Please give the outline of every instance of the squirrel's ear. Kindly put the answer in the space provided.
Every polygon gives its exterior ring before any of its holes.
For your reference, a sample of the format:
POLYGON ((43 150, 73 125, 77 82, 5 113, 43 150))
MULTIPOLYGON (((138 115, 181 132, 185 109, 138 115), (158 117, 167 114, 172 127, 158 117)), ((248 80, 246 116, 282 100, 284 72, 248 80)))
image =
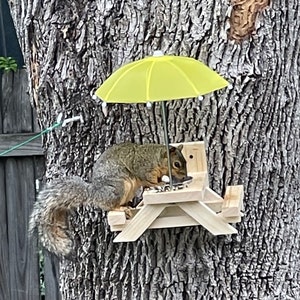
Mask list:
POLYGON ((182 151, 183 147, 183 145, 181 144, 177 146, 177 149, 180 151, 182 151))
POLYGON ((173 153, 177 150, 182 151, 183 147, 183 145, 181 144, 176 147, 174 146, 170 146, 169 150, 171 154, 172 153, 173 153))
POLYGON ((175 152, 177 148, 173 146, 170 146, 169 148, 169 152, 172 153, 174 153, 175 152))
MULTIPOLYGON (((177 148, 175 148, 175 147, 170 145, 169 148, 169 153, 172 154, 170 153, 175 153, 175 152, 177 148)), ((166 148, 163 152, 163 156, 161 157, 166 158, 168 157, 167 149, 166 148)))

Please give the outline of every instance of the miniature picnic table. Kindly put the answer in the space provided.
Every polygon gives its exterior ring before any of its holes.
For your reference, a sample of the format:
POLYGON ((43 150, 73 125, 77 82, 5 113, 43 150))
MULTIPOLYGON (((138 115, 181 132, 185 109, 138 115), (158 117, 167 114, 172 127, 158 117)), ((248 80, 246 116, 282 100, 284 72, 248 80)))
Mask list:
POLYGON ((207 162, 204 142, 188 142, 183 144, 184 146, 182 152, 187 161, 187 167, 188 175, 193 177, 192 181, 186 188, 170 191, 153 193, 152 191, 145 191, 143 195, 143 205, 133 209, 133 217, 127 221, 125 212, 117 211, 110 211, 108 214, 108 222, 112 231, 121 231, 114 240, 114 242, 128 242, 135 241, 148 229, 167 228, 189 226, 197 226, 201 225, 214 235, 236 234, 238 230, 228 223, 237 223, 241 221, 243 205, 243 185, 228 186, 223 198, 211 189, 209 185, 207 166, 207 162))

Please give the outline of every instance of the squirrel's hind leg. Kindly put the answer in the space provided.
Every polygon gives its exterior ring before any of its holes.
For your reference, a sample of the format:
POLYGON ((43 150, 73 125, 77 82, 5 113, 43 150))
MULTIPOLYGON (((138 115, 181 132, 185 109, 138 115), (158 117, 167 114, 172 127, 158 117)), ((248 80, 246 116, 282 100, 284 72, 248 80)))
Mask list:
POLYGON ((94 190, 90 192, 93 194, 93 200, 94 198, 93 204, 97 206, 106 211, 110 211, 115 210, 120 211, 124 211, 129 218, 132 215, 129 207, 129 203, 133 198, 138 188, 137 183, 133 180, 130 179, 124 180, 123 179, 110 181, 106 180, 105 182, 103 179, 97 183, 94 182, 90 187, 94 190))
POLYGON ((129 206, 118 206, 120 207, 116 207, 112 210, 115 211, 120 211, 125 213, 126 219, 131 219, 133 216, 132 208, 129 206))

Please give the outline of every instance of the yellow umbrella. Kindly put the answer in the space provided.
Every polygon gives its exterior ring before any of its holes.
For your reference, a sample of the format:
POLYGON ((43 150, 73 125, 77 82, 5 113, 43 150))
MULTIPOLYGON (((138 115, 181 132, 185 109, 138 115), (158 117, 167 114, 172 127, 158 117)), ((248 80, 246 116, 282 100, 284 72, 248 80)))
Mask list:
POLYGON ((228 86, 228 82, 217 73, 199 61, 189 57, 162 55, 162 53, 157 51, 153 56, 129 63, 123 66, 117 70, 97 89, 96 94, 100 99, 110 103, 142 103, 156 101, 161 101, 197 97, 228 86))
MULTIPOLYGON (((155 51, 153 56, 129 63, 121 67, 113 73, 103 83, 96 91, 95 95, 102 100, 109 103, 143 103, 161 101, 165 143, 169 149, 165 101, 179 99, 197 97, 228 86, 228 82, 217 73, 199 61, 190 57, 165 55, 160 51, 155 51)), ((171 171, 170 159, 168 155, 169 171, 171 171)), ((170 174, 170 185, 172 188, 172 179, 170 174)))

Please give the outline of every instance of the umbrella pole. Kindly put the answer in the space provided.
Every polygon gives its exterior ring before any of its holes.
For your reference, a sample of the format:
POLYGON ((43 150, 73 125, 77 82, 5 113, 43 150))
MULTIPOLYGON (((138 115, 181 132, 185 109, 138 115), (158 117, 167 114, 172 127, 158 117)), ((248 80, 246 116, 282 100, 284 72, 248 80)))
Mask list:
POLYGON ((163 121, 164 135, 164 139, 167 150, 168 169, 169 171, 169 180, 170 188, 172 191, 173 187, 173 184, 171 168, 171 163, 169 147, 168 132, 167 128, 166 109, 166 101, 161 101, 162 117, 163 121))

